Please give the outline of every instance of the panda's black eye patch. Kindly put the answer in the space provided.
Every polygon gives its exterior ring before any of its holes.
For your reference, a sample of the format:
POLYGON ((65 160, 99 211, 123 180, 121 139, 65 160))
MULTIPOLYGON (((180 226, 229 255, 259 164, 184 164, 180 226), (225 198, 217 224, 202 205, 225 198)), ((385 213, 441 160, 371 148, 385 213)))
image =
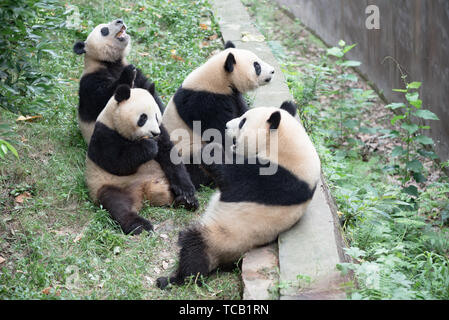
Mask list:
POLYGON ((101 33, 103 36, 107 36, 109 33, 109 29, 108 27, 104 27, 101 29, 101 33))
POLYGON ((141 114, 137 123, 138 126, 140 127, 144 126, 148 118, 149 117, 145 114, 141 114))
POLYGON ((254 62, 254 66, 257 77, 258 76, 261 74, 261 67, 259 63, 258 62, 254 62))
POLYGON ((239 129, 241 129, 245 123, 246 122, 246 118, 245 118, 241 120, 239 124, 239 129))

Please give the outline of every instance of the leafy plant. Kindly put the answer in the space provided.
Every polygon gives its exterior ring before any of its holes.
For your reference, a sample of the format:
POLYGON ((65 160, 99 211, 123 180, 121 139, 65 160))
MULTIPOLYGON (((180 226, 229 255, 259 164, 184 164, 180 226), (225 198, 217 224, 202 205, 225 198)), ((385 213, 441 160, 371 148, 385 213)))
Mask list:
POLYGON ((430 126, 417 124, 415 119, 434 120, 439 120, 436 114, 428 110, 422 108, 422 100, 420 99, 418 89, 422 86, 421 82, 413 82, 411 83, 406 83, 406 89, 395 89, 392 91, 403 93, 407 102, 405 103, 393 103, 386 106, 386 108, 400 111, 400 113, 394 116, 391 120, 391 124, 399 126, 399 130, 395 130, 391 131, 390 135, 401 140, 402 144, 395 147, 390 155, 399 160, 399 171, 401 175, 401 181, 405 192, 415 197, 419 196, 417 187, 412 185, 405 186, 412 179, 418 183, 426 182, 423 165, 419 156, 434 159, 436 158, 436 154, 425 149, 426 146, 432 146, 434 143, 431 138, 421 133, 424 130, 430 129, 430 126))
POLYGON ((49 102, 48 94, 54 86, 54 74, 46 72, 39 68, 40 60, 45 56, 53 57, 57 55, 53 49, 51 36, 53 30, 59 29, 63 23, 62 5, 54 0, 6 0, 1 3, 0 16, 2 23, 2 30, 0 34, 0 107, 15 113, 36 113, 45 108, 49 102))

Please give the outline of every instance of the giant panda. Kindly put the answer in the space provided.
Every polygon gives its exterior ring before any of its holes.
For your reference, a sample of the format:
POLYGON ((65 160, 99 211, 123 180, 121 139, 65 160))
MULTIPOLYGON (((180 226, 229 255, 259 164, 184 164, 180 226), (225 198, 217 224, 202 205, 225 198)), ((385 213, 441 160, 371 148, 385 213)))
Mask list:
POLYGON ((76 42, 73 49, 76 54, 85 54, 84 59, 84 69, 80 81, 79 94, 78 120, 80 129, 85 140, 88 144, 94 128, 96 119, 120 84, 126 84, 132 87, 147 89, 153 96, 163 113, 164 106, 155 90, 155 85, 146 78, 139 69, 128 63, 126 59, 131 47, 131 41, 130 37, 126 32, 126 26, 121 18, 105 24, 101 24, 95 27, 93 31, 89 34, 86 40, 76 42))
POLYGON ((242 94, 267 84, 272 80, 274 73, 274 68, 263 61, 250 51, 236 48, 232 42, 228 41, 225 45, 225 49, 212 57, 205 63, 190 73, 169 102, 163 116, 162 122, 171 136, 172 141, 176 144, 177 148, 180 152, 196 188, 203 184, 207 185, 212 181, 198 166, 201 161, 199 154, 202 144, 201 138, 204 132, 209 129, 217 129, 223 140, 215 142, 223 143, 226 123, 232 119, 240 116, 248 110, 248 106, 244 100, 242 94), (200 132, 194 129, 194 121, 200 121, 201 128, 200 132), (183 137, 177 134, 181 132, 183 137))
POLYGON ((187 209, 196 210, 198 206, 198 202, 194 195, 195 189, 183 164, 173 164, 170 155, 173 145, 165 128, 161 123, 161 112, 155 100, 147 90, 139 88, 131 88, 125 84, 117 86, 116 91, 98 117, 95 126, 88 149, 85 176, 87 185, 92 199, 102 205, 120 225, 124 233, 138 234, 145 230, 153 230, 150 222, 138 215, 143 199, 147 199, 151 205, 184 205, 187 209))
MULTIPOLYGON (((181 285, 188 276, 207 275, 217 267, 226 266, 237 260, 246 252, 252 248, 266 244, 276 239, 280 233, 292 227, 303 215, 311 201, 320 178, 320 160, 313 145, 301 124, 294 117, 297 108, 292 102, 284 102, 280 108, 262 107, 254 108, 237 118, 226 123, 228 133, 234 136, 233 157, 224 157, 225 151, 220 156, 222 162, 232 158, 232 163, 219 164, 215 160, 208 165, 205 161, 202 165, 213 178, 219 189, 212 197, 206 210, 198 222, 179 234, 179 265, 176 272, 170 278, 162 277, 157 280, 157 286, 163 288, 172 283, 181 285), (263 175, 261 170, 271 167, 278 168, 269 175, 263 175), (239 164, 235 162, 236 155, 245 158, 239 164), (253 142, 251 149, 249 142, 253 142)), ((214 145, 211 151, 218 152, 214 145)), ((213 144, 203 147, 208 148, 213 144)))

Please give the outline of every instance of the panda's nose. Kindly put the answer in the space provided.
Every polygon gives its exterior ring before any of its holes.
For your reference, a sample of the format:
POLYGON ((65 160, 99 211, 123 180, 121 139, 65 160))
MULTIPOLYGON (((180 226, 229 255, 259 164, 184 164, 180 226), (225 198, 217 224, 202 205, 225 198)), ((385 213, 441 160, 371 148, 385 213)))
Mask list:
POLYGON ((116 24, 123 24, 123 20, 121 19, 117 19, 116 22, 116 24))
POLYGON ((160 134, 160 132, 151 131, 151 134, 155 137, 159 136, 160 134))

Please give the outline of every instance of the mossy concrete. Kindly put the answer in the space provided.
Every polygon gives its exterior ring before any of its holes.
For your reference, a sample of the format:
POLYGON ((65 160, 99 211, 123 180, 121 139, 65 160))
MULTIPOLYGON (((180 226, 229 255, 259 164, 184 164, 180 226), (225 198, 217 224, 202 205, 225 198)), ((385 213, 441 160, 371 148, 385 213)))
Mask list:
MULTIPOLYGON (((346 280, 342 278, 336 268, 336 264, 343 261, 341 236, 339 230, 335 211, 330 194, 322 180, 317 188, 313 199, 307 211, 301 219, 294 227, 280 235, 278 241, 278 246, 271 245, 248 252, 243 259, 242 274, 244 285, 244 299, 268 299, 276 297, 283 299, 343 299, 345 296, 339 285, 346 280), (273 295, 273 289, 281 283, 279 296, 273 295), (278 259, 273 259, 273 250, 278 255, 278 259)), ((285 78, 278 63, 266 42, 251 21, 250 17, 240 0, 213 0, 212 2, 224 41, 233 41, 237 48, 249 49, 275 68, 275 77, 269 85, 260 88, 249 95, 254 98, 252 107, 271 106, 280 106, 283 101, 293 100, 288 88, 285 78)))

